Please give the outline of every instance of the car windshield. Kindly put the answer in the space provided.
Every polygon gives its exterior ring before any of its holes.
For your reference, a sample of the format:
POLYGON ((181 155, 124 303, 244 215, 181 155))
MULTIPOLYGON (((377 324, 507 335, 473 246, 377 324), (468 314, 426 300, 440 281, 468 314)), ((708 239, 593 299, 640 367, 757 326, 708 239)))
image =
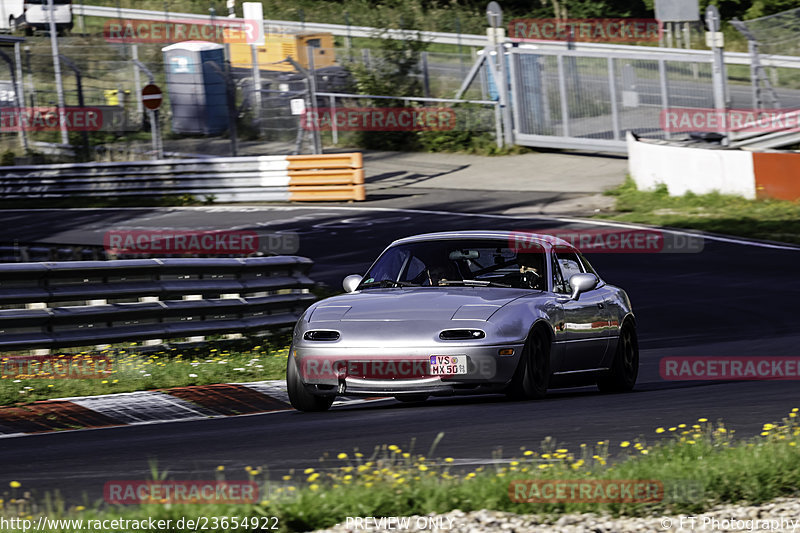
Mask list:
POLYGON ((449 286, 458 285, 477 286, 497 286, 546 290, 545 253, 542 247, 535 244, 520 250, 509 247, 509 241, 496 239, 454 239, 425 241, 402 244, 392 247, 382 254, 363 279, 359 288, 419 286, 449 286))

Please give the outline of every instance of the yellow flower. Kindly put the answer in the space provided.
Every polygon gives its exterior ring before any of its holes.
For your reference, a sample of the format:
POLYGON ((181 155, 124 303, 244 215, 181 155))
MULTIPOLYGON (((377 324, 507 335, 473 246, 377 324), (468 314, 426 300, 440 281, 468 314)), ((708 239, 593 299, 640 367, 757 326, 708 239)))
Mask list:
POLYGON ((428 470, 428 467, 424 465, 419 465, 418 468, 420 471, 424 471, 428 470))
POLYGON ((310 474, 314 472, 314 469, 312 468, 308 468, 304 470, 304 474, 310 474))
POLYGON ((662 427, 660 427, 656 429, 655 432, 659 434, 665 432, 665 429, 662 427))
POLYGON ((794 413, 798 412, 799 409, 797 408, 793 408, 791 412, 796 412, 794 413))
POLYGON ((286 475, 282 476, 282 478, 284 481, 288 481, 291 480, 291 476, 289 475, 286 475))
POLYGON ((446 463, 450 463, 454 462, 454 459, 452 457, 448 457, 444 459, 446 463))
POLYGON ((671 427, 670 426, 669 431, 672 432, 676 431, 677 428, 675 427, 671 427))
POLYGON ((225 466, 224 465, 220 465, 216 467, 217 472, 218 471, 223 471, 225 470, 225 466))
POLYGON ((312 473, 312 474, 308 476, 307 480, 308 482, 312 482, 319 478, 319 474, 317 473, 312 473))
POLYGON ((83 506, 78 506, 74 509, 77 511, 81 511, 85 510, 85 507, 83 506))
POLYGON ((343 460, 348 458, 347 454, 343 452, 337 455, 337 459, 343 460))
POLYGON ((686 424, 680 424, 676 427, 681 428, 685 428, 686 426, 686 424))
POLYGON ((559 453, 566 453, 569 451, 566 449, 560 448, 562 449, 557 449, 556 452, 559 453))
POLYGON ((622 443, 621 441, 620 447, 625 448, 629 446, 630 444, 630 442, 628 441, 623 441, 622 443))
POLYGON ((8 485, 12 488, 19 488, 21 485, 21 483, 17 481, 11 481, 8 485))
POLYGON ((396 445, 389 445, 388 448, 391 451, 395 452, 399 451, 399 447, 396 445))
POLYGON ((765 431, 769 431, 775 428, 775 427, 773 424, 767 423, 768 424, 764 424, 763 429, 765 431))
POLYGON ((544 469, 548 468, 551 465, 547 464, 542 464, 538 465, 538 468, 543 470, 544 469))
POLYGON ((643 449, 639 452, 642 454, 646 455, 650 452, 646 449, 643 449))
POLYGON ((699 417, 698 422, 704 423, 708 421, 708 419, 706 418, 700 418, 699 417))
POLYGON ((530 456, 534 454, 534 452, 529 450, 528 450, 524 452, 525 457, 526 456, 530 456))
POLYGON ((319 487, 317 484, 313 484, 309 486, 309 489, 312 491, 316 491, 320 488, 319 487))

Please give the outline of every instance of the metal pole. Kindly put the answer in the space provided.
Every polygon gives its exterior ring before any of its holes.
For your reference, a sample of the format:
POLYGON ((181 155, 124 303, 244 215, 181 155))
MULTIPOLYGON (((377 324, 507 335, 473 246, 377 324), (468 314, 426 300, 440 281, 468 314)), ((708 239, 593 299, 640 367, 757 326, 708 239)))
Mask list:
POLYGON ((235 86, 232 81, 231 74, 230 60, 226 60, 225 63, 223 74, 225 84, 228 107, 229 121, 229 130, 231 141, 231 155, 235 157, 238 155, 238 137, 237 114, 236 103, 235 86))
POLYGON ((345 17, 345 21, 347 28, 347 32, 345 40, 345 45, 347 49, 349 62, 353 62, 352 47, 352 42, 350 25, 351 25, 349 12, 346 11, 344 15, 345 17))
POLYGON ((50 37, 54 68, 54 73, 57 91, 58 109, 62 144, 69 145, 69 138, 67 128, 65 112, 65 103, 58 48, 57 34, 55 18, 53 0, 48 0, 50 37))
MULTIPOLYGON (((308 61, 308 81, 310 105, 311 109, 317 107, 316 92, 316 79, 314 55, 314 48, 307 45, 306 50, 308 61)), ((322 154, 321 140, 319 128, 312 128, 312 134, 314 154, 322 154)))
MULTIPOLYGON (((138 60, 138 45, 134 44, 132 46, 132 58, 134 62, 134 83, 135 91, 138 95, 141 91, 141 84, 139 68, 137 67, 136 63, 138 60)), ((141 98, 136 98, 136 105, 137 115, 141 115, 144 110, 143 104, 141 98)))
MULTIPOLYGON (((664 59, 660 59, 658 62, 660 85, 661 101, 662 113, 665 113, 669 107, 669 102, 666 67, 664 59)), ((669 131, 665 131, 665 138, 670 140, 671 134, 669 131)))
POLYGON ((616 85, 616 79, 614 65, 614 58, 612 57, 607 58, 608 64, 609 87, 611 104, 613 139, 618 141, 620 138, 620 120, 618 108, 616 85))
MULTIPOLYGON (((82 86, 82 77, 78 66, 68 58, 60 55, 60 59, 73 71, 76 79, 78 102, 79 107, 83 110, 85 108, 85 104, 82 86)), ((83 149, 87 158, 88 158, 89 152, 89 138, 88 133, 85 129, 82 131, 83 149)))
POLYGON ((726 80, 724 62, 724 52, 723 43, 718 42, 716 38, 721 37, 721 20, 718 9, 714 5, 710 5, 706 10, 706 22, 708 29, 712 34, 712 42, 713 64, 712 75, 715 109, 723 118, 723 125, 720 132, 724 136, 720 144, 728 146, 729 142, 727 132, 727 123, 725 116, 727 108, 726 99, 726 80))
MULTIPOLYGON (((159 114, 155 111, 148 109, 148 114, 151 126, 151 141, 155 159, 163 159, 163 144, 160 140, 160 129, 158 123, 159 114)), ((133 59, 133 63, 147 75, 150 84, 154 84, 154 74, 142 63, 137 59, 133 59)), ((141 94, 137 97, 141 100, 141 94)))
POLYGON ((557 58, 558 76, 558 80, 560 99, 560 104, 562 117, 562 136, 569 137, 570 133, 569 124, 569 115, 565 77, 563 61, 563 56, 558 54, 557 58))
POLYGON ((251 44, 251 57, 252 69, 254 106, 256 122, 261 129, 262 109, 261 79, 260 66, 258 56, 258 45, 254 44, 251 44))
POLYGON ((430 97, 430 84, 428 66, 428 51, 422 51, 421 54, 422 71, 423 91, 425 97, 428 98, 430 97))
MULTIPOLYGON (((21 53, 20 43, 18 41, 14 46, 16 71, 15 104, 20 111, 25 104, 25 98, 23 77, 21 53)), ((29 148, 28 144, 27 133, 24 128, 20 128, 20 138, 22 146, 27 154, 29 148)))
POLYGON ((332 141, 334 145, 338 145, 338 128, 336 118, 336 109, 335 96, 331 95, 329 96, 330 106, 331 125, 332 131, 332 141))
POLYGON ((497 56, 497 60, 499 64, 499 80, 495 79, 499 94, 504 126, 504 140, 506 144, 510 146, 514 144, 513 137, 511 111, 509 105, 508 82, 506 63, 505 50, 503 42, 499 42, 496 48, 498 52, 497 56))

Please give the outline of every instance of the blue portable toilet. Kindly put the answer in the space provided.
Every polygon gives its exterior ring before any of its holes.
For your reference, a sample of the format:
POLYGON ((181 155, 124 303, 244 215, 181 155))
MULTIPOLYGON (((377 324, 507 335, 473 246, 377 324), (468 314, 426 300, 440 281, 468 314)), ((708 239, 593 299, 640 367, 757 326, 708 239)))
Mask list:
POLYGON ((162 48, 167 78, 167 90, 170 99, 172 114, 172 132, 179 133, 215 135, 228 129, 230 117, 228 111, 226 84, 223 74, 225 61, 223 45, 204 41, 185 41, 162 48))

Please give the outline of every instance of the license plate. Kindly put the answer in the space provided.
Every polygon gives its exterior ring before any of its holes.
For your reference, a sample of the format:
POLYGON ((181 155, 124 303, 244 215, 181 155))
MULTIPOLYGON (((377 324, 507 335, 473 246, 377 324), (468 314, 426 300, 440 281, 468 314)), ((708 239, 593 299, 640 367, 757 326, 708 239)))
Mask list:
POLYGON ((467 355, 432 355, 430 358, 430 374, 436 376, 449 376, 463 374, 467 374, 467 355))

